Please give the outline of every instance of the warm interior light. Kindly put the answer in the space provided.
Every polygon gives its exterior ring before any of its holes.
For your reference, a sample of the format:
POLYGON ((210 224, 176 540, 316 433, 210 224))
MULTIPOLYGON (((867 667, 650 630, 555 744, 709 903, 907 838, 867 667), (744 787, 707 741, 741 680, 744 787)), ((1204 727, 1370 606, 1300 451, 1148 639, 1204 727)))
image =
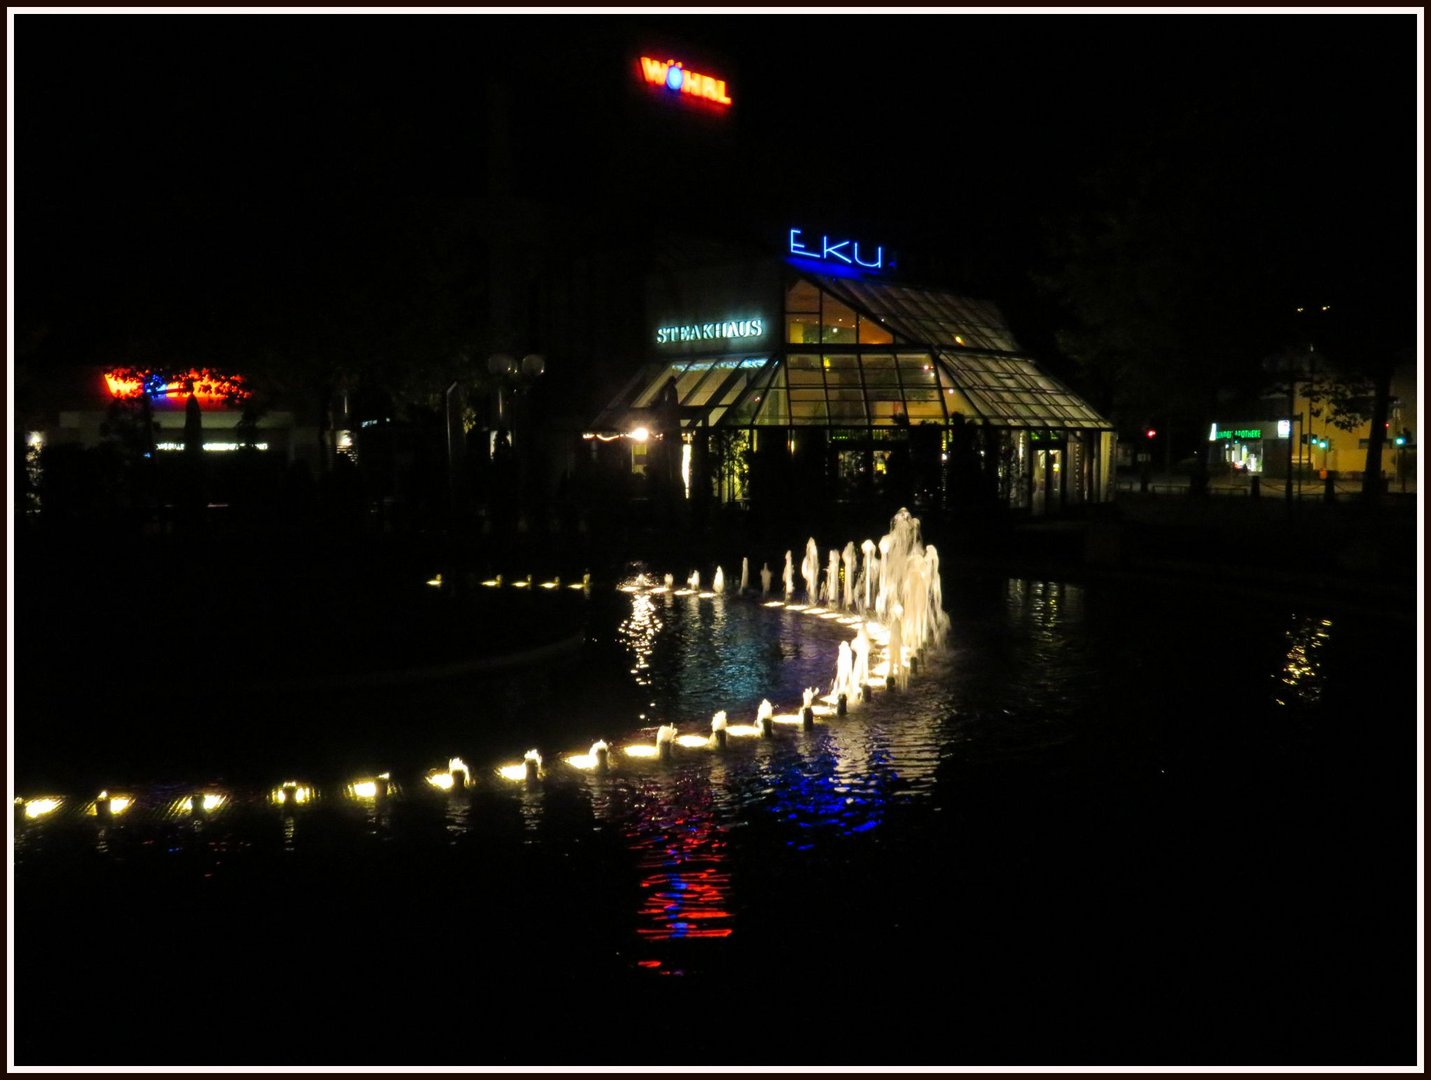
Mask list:
POLYGON ((648 441, 650 434, 647 428, 643 427, 638 427, 629 432, 627 436, 637 442, 643 443, 648 441))

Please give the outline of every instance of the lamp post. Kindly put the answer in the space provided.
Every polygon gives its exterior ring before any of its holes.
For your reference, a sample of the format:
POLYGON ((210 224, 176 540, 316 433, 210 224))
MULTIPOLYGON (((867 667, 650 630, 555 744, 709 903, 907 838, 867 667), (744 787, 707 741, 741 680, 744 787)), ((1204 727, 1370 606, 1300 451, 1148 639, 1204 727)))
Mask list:
POLYGON ((519 361, 507 353, 494 353, 487 358, 487 367, 495 382, 494 415, 492 419, 494 431, 492 444, 489 450, 495 465, 501 459, 499 468, 506 468, 507 456, 516 452, 517 477, 503 477, 499 484, 512 479, 525 480, 529 458, 528 436, 529 432, 524 409, 518 406, 518 398, 545 372, 545 357, 538 353, 527 353, 519 361))

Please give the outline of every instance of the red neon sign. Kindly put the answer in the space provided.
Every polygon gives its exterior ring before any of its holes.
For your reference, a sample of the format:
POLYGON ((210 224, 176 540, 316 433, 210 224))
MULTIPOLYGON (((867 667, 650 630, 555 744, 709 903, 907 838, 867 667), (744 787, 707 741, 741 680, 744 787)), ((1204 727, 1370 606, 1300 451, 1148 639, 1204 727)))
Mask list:
POLYGON ((191 393, 202 405, 212 407, 245 399, 250 392, 242 386, 243 376, 225 374, 206 369, 191 369, 187 371, 155 371, 132 368, 117 368, 105 372, 103 376, 106 387, 112 397, 120 399, 135 399, 146 393, 154 402, 185 400, 191 393))
POLYGON ((727 92, 725 80, 688 70, 684 66, 682 62, 670 59, 663 62, 642 55, 640 59, 642 77, 648 84, 661 87, 669 91, 727 107, 733 102, 727 92))

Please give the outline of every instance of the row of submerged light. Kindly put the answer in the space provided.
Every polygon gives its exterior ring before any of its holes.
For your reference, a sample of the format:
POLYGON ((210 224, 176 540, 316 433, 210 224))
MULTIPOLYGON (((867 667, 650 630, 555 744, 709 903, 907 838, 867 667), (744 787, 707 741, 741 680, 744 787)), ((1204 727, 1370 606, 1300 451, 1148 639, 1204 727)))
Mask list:
MULTIPOLYGON (((828 692, 806 687, 798 711, 777 713, 769 700, 760 701, 753 724, 731 723, 725 710, 714 713, 708 734, 680 734, 675 724, 659 725, 654 743, 636 742, 618 747, 624 758, 671 760, 676 747, 691 751, 725 749, 730 738, 773 737, 778 724, 812 728, 817 718, 844 714, 850 703, 867 700, 876 688, 892 690, 906 685, 929 647, 941 644, 948 625, 940 593, 937 551, 920 543, 918 521, 902 509, 879 544, 864 542, 865 563, 856 583, 854 545, 846 545, 843 559, 833 550, 824 582, 820 581, 818 554, 812 537, 804 566, 809 603, 793 603, 793 553, 785 553, 785 600, 762 600, 763 606, 858 627, 853 639, 840 643, 834 679, 828 692), (844 562, 843 611, 838 567, 844 562), (866 618, 871 609, 888 622, 866 618), (884 655, 874 660, 876 648, 884 655)), ((710 591, 701 591, 699 571, 693 571, 681 589, 669 573, 659 585, 642 575, 618 587, 623 592, 712 598, 724 592, 724 574, 717 566, 710 591)), ((453 756, 444 768, 431 768, 422 779, 437 792, 462 793, 473 783, 473 771, 462 758, 453 756)), ((169 800, 167 814, 211 815, 224 809, 231 796, 206 788, 169 800)), ((290 813, 317 799, 315 787, 301 780, 286 780, 267 792, 267 801, 290 813)), ((492 775, 506 782, 538 782, 547 774, 542 754, 531 748, 519 762, 497 766, 492 775)), ((347 798, 374 803, 396 793, 390 772, 354 779, 344 787, 347 798)), ((566 767, 583 771, 604 771, 610 767, 612 747, 600 738, 584 753, 568 753, 559 759, 566 767)), ((100 819, 118 818, 136 804, 133 794, 102 791, 81 812, 100 819)), ((15 799, 16 811, 29 821, 48 817, 66 804, 65 796, 49 795, 15 799)), ((741 593, 750 594, 748 560, 742 566, 741 593)), ((769 596, 772 572, 763 568, 761 597, 769 596)), ((590 574, 569 588, 590 588, 590 574)), ((501 577, 482 583, 500 588, 501 577)), ((559 578, 541 587, 561 588, 559 578)))

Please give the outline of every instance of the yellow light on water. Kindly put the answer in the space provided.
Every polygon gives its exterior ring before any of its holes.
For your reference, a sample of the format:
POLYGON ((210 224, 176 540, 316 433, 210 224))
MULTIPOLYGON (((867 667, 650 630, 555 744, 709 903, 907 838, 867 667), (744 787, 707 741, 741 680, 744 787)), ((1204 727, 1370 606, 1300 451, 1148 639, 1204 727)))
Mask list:
POLYGON ((571 767, 584 770, 589 770, 595 768, 597 761, 596 755, 588 753, 578 753, 565 756, 562 760, 571 767))
POLYGON ((222 807, 227 800, 225 796, 215 793, 205 793, 202 798, 202 808, 207 812, 215 811, 222 807))
POLYGON ((801 716, 797 714, 776 714, 771 717, 772 722, 779 724, 800 724, 802 720, 801 716))
POLYGON ((352 789, 354 796, 364 799, 373 799, 377 797, 378 787, 376 780, 362 780, 356 782, 352 785, 352 789))
POLYGON ((554 589, 560 586, 560 581, 551 581, 549 582, 543 582, 540 587, 544 589, 554 589))
POLYGON ((526 767, 525 763, 519 763, 501 766, 496 770, 498 775, 502 778, 506 780, 515 782, 524 780, 526 776, 526 767))
POLYGON ((785 609, 798 612, 807 610, 808 605, 800 604, 787 604, 785 609))
POLYGON ((443 581, 441 573, 437 573, 433 578, 426 581, 427 586, 442 587, 443 581))
POLYGON ((62 799, 57 797, 43 797, 30 800, 22 800, 26 817, 32 819, 44 816, 56 810, 62 804, 62 799))
POLYGON ((765 603, 763 606, 767 608, 779 608, 785 606, 783 602, 778 600, 773 600, 765 603))
POLYGON ((454 783, 453 778, 450 772, 440 772, 434 771, 426 777, 427 782, 431 785, 442 790, 450 790, 454 783))
POLYGON ((760 729, 757 725, 741 724, 730 724, 725 729, 728 736, 737 737, 751 737, 760 735, 760 729))
POLYGON ((490 579, 480 582, 485 587, 498 587, 501 585, 501 581, 497 579, 490 579))
POLYGON ((820 615, 825 613, 826 609, 819 607, 809 607, 805 609, 806 614, 811 615, 820 615))
POLYGON ((675 741, 677 745, 689 748, 706 748, 709 744, 709 736, 704 736, 691 734, 678 736, 675 741))
POLYGON ((698 597, 702 599, 707 599, 714 598, 716 594, 713 592, 707 591, 703 591, 698 593, 698 597))
POLYGON ((655 758, 658 754, 658 750, 653 744, 635 744, 623 748, 623 753, 634 758, 655 758))

